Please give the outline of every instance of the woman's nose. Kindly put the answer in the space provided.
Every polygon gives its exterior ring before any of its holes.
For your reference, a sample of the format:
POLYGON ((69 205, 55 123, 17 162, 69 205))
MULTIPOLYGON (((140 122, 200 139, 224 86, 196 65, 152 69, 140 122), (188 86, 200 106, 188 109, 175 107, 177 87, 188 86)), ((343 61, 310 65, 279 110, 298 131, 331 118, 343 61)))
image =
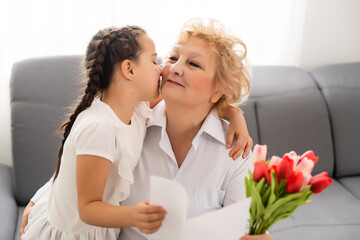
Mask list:
POLYGON ((179 61, 177 61, 171 66, 170 71, 173 74, 180 76, 182 76, 184 72, 183 67, 183 63, 182 65, 181 61, 177 60, 179 61))

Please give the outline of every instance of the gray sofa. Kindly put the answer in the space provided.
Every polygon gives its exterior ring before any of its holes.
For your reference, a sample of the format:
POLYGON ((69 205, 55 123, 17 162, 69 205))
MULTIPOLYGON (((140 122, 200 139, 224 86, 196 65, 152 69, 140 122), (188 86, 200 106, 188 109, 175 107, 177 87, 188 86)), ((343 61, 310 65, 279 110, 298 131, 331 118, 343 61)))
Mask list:
MULTIPOLYGON (((360 163, 360 144, 360 62, 319 67, 307 73, 295 67, 271 66, 257 66, 253 68, 253 76, 251 96, 243 107, 250 132, 255 143, 268 144, 268 157, 294 150, 300 154, 311 148, 320 157, 314 173, 327 171, 334 180, 332 185, 321 194, 312 196, 311 203, 300 207, 290 218, 278 222, 270 231, 276 240, 293 239, 297 240, 314 239, 360 239, 360 163)), ((22 214, 25 206, 33 195, 51 176, 55 167, 57 151, 61 140, 55 135, 55 131, 62 121, 67 107, 75 101, 82 86, 81 82, 81 56, 67 56, 25 60, 14 64, 11 79, 11 119, 13 168, 0 164, 0 240, 19 239, 19 231, 22 214)))

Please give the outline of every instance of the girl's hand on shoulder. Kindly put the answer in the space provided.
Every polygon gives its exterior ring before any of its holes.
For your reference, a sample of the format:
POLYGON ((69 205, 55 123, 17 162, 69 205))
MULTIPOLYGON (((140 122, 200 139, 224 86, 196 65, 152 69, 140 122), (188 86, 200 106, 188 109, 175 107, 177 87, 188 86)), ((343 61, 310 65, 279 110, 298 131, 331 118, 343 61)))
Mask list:
POLYGON ((225 111, 221 116, 222 117, 230 122, 227 138, 226 146, 229 150, 233 144, 234 140, 236 140, 235 144, 230 151, 229 156, 235 160, 239 157, 242 152, 242 158, 246 158, 250 152, 253 146, 253 141, 249 134, 247 127, 246 121, 241 110, 239 108, 232 106, 228 106, 225 111))
POLYGON ((246 158, 249 154, 253 146, 253 141, 252 139, 249 135, 245 124, 245 130, 247 131, 244 131, 244 125, 238 122, 230 122, 227 139, 227 147, 228 149, 232 146, 235 139, 236 139, 235 145, 234 145, 230 151, 229 156, 233 158, 233 160, 236 160, 240 155, 242 152, 242 158, 246 158))
POLYGON ((257 235, 245 235, 239 240, 274 240, 274 238, 270 235, 266 233, 265 234, 257 235))
POLYGON ((137 227, 142 233, 149 234, 153 233, 159 230, 165 217, 166 213, 166 211, 162 208, 164 207, 158 206, 150 205, 149 201, 144 201, 146 202, 141 202, 136 205, 135 206, 135 211, 133 214, 133 218, 135 227, 137 227))
POLYGON ((253 146, 253 141, 249 134, 247 127, 246 121, 240 109, 234 108, 230 108, 228 116, 230 124, 229 126, 226 146, 228 149, 232 146, 235 139, 236 139, 236 142, 229 154, 234 160, 238 158, 242 152, 242 158, 246 158, 250 152, 253 146))

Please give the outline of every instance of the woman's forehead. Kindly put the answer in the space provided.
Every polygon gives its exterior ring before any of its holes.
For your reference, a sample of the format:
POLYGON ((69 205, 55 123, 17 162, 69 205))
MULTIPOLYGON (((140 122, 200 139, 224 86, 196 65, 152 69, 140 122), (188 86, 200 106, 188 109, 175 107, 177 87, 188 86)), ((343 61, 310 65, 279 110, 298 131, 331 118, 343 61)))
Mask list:
POLYGON ((173 50, 180 51, 191 54, 196 55, 208 56, 212 54, 212 51, 210 46, 208 43, 201 39, 195 38, 191 38, 185 41, 179 42, 174 46, 173 50))

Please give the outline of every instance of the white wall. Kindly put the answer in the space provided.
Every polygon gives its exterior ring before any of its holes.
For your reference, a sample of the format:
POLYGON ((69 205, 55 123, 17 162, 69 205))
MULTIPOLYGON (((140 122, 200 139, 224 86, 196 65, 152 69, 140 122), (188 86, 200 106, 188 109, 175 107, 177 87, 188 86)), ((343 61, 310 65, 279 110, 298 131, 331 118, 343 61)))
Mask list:
MULTIPOLYGON (((288 65, 296 65, 306 70, 322 65, 334 63, 356 61, 360 61, 360 0, 292 0, 295 1, 306 1, 306 10, 304 18, 305 19, 303 33, 295 36, 303 36, 296 39, 291 39, 291 43, 284 43, 283 47, 290 47, 289 51, 296 53, 300 52, 298 61, 290 60, 288 65), (297 50, 294 46, 299 46, 297 50)), ((10 124, 9 89, 9 81, 0 81, 0 163, 12 166, 11 147, 10 124)), ((265 38, 258 41, 263 41, 264 51, 269 47, 266 45, 269 39, 265 38)), ((0 21, 1 29, 6 28, 6 21, 0 21)), ((0 52, 4 52, 7 46, 0 44, 0 52)), ((5 13, 0 10, 1 15, 0 20, 7 18, 5 13)), ((0 80, 9 76, 4 76, 4 72, 0 70, 0 80)), ((263 31, 261 26, 257 26, 253 31, 263 31)), ((272 32, 265 36, 270 36, 276 33, 272 32)), ((259 14, 253 7, 254 14, 259 14)), ((303 9, 298 9, 300 15, 303 9)), ((301 16, 292 16, 295 18, 301 18, 301 16)), ((224 25, 230 25, 225 20, 224 25)), ((280 9, 280 13, 287 9, 280 9)), ((271 20, 271 15, 269 15, 269 20, 271 20)), ((251 44, 248 49, 251 50, 251 44)), ((253 22, 253 19, 248 20, 253 22)), ((266 60, 263 59, 266 65, 266 60)), ((285 60, 289 58, 285 57, 285 60)))
POLYGON ((309 70, 318 66, 329 64, 356 61, 360 61, 360 0, 308 0, 307 3, 301 50, 299 65, 302 69, 309 70))
POLYGON ((9 81, 0 81, 0 95, 4 96, 0 98, 0 165, 1 163, 12 166, 11 142, 10 125, 10 110, 9 81))

